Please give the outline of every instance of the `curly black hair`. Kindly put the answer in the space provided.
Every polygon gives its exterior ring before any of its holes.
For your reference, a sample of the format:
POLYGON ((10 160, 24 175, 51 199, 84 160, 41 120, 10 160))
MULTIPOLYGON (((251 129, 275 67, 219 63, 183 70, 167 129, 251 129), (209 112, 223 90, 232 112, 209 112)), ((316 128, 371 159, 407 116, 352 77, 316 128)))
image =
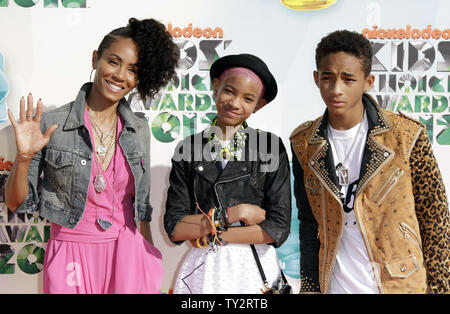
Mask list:
POLYGON ((316 49, 316 57, 315 55, 317 69, 319 69, 321 61, 324 57, 332 53, 343 52, 350 54, 360 59, 366 76, 370 75, 372 66, 372 58, 373 54, 371 44, 369 40, 360 34, 356 32, 345 30, 339 30, 331 33, 321 39, 316 49))
POLYGON ((139 20, 135 18, 130 18, 127 26, 116 29, 112 31, 103 38, 97 50, 98 56, 100 58, 104 50, 108 48, 112 43, 117 41, 119 37, 130 38, 135 42, 138 47, 138 81, 137 89, 142 99, 155 96, 161 88, 165 86, 172 80, 175 75, 175 70, 179 57, 179 47, 173 42, 172 37, 166 30, 165 26, 161 23, 153 19, 147 19, 139 20))

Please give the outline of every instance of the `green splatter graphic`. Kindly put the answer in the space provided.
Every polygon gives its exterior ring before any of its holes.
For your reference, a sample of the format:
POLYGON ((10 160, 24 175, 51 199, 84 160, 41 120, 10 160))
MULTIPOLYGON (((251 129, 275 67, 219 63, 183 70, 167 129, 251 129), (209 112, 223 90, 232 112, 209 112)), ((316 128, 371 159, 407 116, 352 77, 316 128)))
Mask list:
POLYGON ((42 248, 37 246, 33 244, 30 244, 23 247, 19 253, 17 257, 17 264, 21 270, 25 273, 30 274, 35 274, 40 272, 43 268, 45 252, 42 248))
POLYGON ((151 128, 153 134, 157 140, 164 143, 168 143, 173 141, 179 136, 181 129, 180 123, 179 119, 175 116, 167 112, 163 112, 156 116, 152 123, 151 128))

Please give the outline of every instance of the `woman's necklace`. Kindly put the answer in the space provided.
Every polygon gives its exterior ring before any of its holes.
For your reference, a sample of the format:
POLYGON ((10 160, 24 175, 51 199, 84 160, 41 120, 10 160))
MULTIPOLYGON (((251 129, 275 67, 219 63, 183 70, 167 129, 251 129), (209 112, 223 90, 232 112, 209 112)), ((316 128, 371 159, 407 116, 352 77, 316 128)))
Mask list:
MULTIPOLYGON (((245 148, 246 135, 245 130, 247 127, 247 123, 244 121, 237 131, 233 134, 233 140, 227 141, 222 141, 218 139, 216 134, 214 132, 208 141, 212 147, 211 152, 217 154, 214 159, 214 161, 223 160, 232 160, 238 161, 242 160, 244 154, 245 148)), ((211 124, 213 127, 217 127, 217 117, 211 124)))
POLYGON ((98 205, 100 194, 106 190, 107 185, 107 181, 105 177, 101 174, 100 167, 101 167, 100 162, 96 156, 95 159, 95 163, 97 167, 97 174, 94 180, 94 186, 97 193, 96 208, 97 224, 104 230, 108 230, 112 226, 113 222, 114 211, 115 201, 115 161, 113 157, 113 173, 112 184, 111 188, 113 189, 112 194, 113 198, 111 214, 109 220, 106 220, 100 217, 98 211, 98 205))
POLYGON ((115 141, 113 140, 116 128, 117 122, 117 114, 115 114, 112 125, 110 129, 106 135, 105 137, 105 134, 97 124, 89 109, 88 107, 88 112, 93 128, 99 139, 100 143, 100 144, 96 150, 96 154, 104 159, 107 153, 108 153, 109 149, 115 147, 115 141), (111 139, 110 143, 105 142, 110 138, 112 138, 111 139))

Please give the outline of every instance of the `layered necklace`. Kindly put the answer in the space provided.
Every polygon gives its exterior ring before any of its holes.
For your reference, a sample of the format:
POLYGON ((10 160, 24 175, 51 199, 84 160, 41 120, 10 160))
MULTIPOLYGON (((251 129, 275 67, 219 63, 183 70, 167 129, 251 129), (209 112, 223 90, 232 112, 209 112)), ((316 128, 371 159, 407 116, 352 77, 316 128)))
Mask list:
MULTIPOLYGON (((247 135, 244 131, 248 124, 244 121, 237 131, 233 134, 233 140, 225 142, 218 139, 215 133, 212 134, 208 141, 212 146, 211 153, 217 153, 217 155, 214 159, 214 161, 225 160, 230 160, 241 161, 245 151, 245 143, 247 135)), ((215 127, 217 122, 217 118, 210 124, 215 127)))
POLYGON ((94 158, 96 169, 96 174, 94 178, 94 187, 97 194, 96 210, 97 216, 97 222, 102 229, 107 230, 112 226, 114 212, 115 194, 113 190, 113 208, 112 208, 110 220, 106 220, 99 217, 98 212, 98 201, 101 193, 105 191, 108 184, 107 179, 102 175, 106 170, 105 165, 111 152, 113 155, 110 160, 113 164, 113 177, 112 188, 114 189, 115 166, 114 155, 116 146, 117 124, 117 113, 115 114, 112 125, 107 132, 104 132, 97 124, 88 107, 87 108, 92 127, 100 142, 100 144, 95 152, 96 154, 94 158), (100 169, 104 169, 103 173, 100 169))
POLYGON ((96 175, 94 181, 94 187, 97 193, 97 197, 95 209, 97 218, 97 222, 100 227, 104 230, 108 229, 112 226, 113 222, 115 202, 115 158, 112 159, 111 163, 113 163, 112 185, 111 186, 113 190, 112 194, 113 198, 112 208, 110 216, 108 220, 101 218, 98 211, 98 205, 100 196, 106 189, 108 182, 106 178, 102 175, 101 170, 102 165, 101 165, 99 160, 96 156, 95 160, 96 168, 96 175))
POLYGON ((89 109, 88 108, 88 113, 94 130, 100 141, 100 144, 96 150, 96 154, 102 159, 106 159, 107 154, 110 149, 113 151, 115 147, 116 143, 116 138, 117 118, 117 114, 115 114, 112 124, 108 132, 103 132, 99 126, 98 126, 89 109))

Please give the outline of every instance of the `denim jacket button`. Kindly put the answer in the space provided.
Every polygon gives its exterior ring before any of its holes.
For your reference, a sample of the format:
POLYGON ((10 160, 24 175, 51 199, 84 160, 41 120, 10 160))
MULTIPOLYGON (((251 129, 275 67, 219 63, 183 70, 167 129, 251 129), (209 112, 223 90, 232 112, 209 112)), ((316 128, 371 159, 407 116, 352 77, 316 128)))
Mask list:
POLYGON ((69 221, 70 224, 74 224, 75 223, 75 219, 74 218, 70 218, 69 221))
POLYGON ((82 159, 84 160, 80 160, 82 161, 80 162, 82 166, 85 166, 86 164, 86 160, 82 159))

